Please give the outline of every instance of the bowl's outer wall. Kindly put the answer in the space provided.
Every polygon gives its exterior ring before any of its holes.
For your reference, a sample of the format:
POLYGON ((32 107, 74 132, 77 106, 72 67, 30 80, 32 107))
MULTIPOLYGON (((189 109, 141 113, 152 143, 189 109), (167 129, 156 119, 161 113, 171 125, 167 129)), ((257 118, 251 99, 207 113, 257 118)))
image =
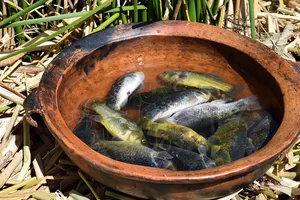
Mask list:
MULTIPOLYGON (((299 75, 288 63, 266 47, 258 43, 228 31, 207 25, 185 22, 157 22, 150 24, 137 24, 121 26, 91 35, 75 43, 60 53, 49 66, 42 79, 39 90, 36 91, 26 99, 25 104, 28 116, 28 121, 34 125, 34 121, 30 118, 31 114, 37 112, 41 114, 50 130, 69 157, 84 171, 97 180, 117 190, 133 195, 146 198, 168 199, 183 199, 187 196, 198 199, 213 198, 228 194, 237 190, 263 175, 267 169, 278 155, 294 141, 299 130, 299 90, 299 75), (256 71, 261 80, 266 76, 266 81, 260 80, 270 91, 272 95, 271 105, 275 110, 276 118, 280 119, 284 108, 284 117, 281 125, 275 136, 264 148, 245 158, 220 167, 204 170, 188 172, 179 172, 132 165, 112 160, 93 151, 76 137, 72 133, 68 126, 72 126, 73 121, 64 121, 62 114, 66 112, 59 105, 63 92, 60 87, 68 82, 63 79, 72 79, 71 75, 73 66, 80 66, 75 64, 93 51, 109 43, 126 40, 138 37, 155 35, 164 36, 198 38, 216 43, 214 48, 221 52, 229 63, 240 65, 236 68, 250 70, 254 59, 257 63, 252 70, 256 71), (230 47, 233 51, 222 50, 224 45, 230 47), (242 52, 245 54, 236 54, 234 48, 238 52, 242 52)), ((107 50, 102 54, 103 62, 116 47, 112 44, 107 46, 107 50)), ((94 73, 92 69, 82 67, 83 74, 94 73)), ((80 96, 80 92, 74 91, 74 95, 80 96)), ((96 64, 95 69, 102 68, 96 64)))

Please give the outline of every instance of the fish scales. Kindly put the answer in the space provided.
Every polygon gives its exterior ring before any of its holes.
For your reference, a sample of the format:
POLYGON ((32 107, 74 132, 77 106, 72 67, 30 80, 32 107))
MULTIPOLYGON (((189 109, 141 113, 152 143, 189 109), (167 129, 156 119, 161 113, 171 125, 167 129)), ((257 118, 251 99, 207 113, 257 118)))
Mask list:
POLYGON ((215 76, 211 74, 207 74, 199 72, 191 71, 173 70, 175 71, 167 71, 160 74, 159 77, 163 81, 178 85, 189 86, 187 87, 204 88, 213 88, 221 90, 225 92, 229 92, 233 89, 232 85, 225 82, 218 77, 215 76))
POLYGON ((235 102, 229 103, 219 102, 218 100, 215 102, 205 103, 192 106, 174 114, 173 116, 166 120, 166 121, 175 123, 192 128, 196 128, 210 125, 233 115, 239 112, 247 110, 257 110, 262 108, 257 101, 256 96, 252 96, 240 100, 235 102))
POLYGON ((118 112, 111 109, 107 106, 104 104, 100 102, 96 102, 91 105, 91 108, 95 110, 99 116, 100 121, 103 126, 109 131, 112 136, 120 138, 121 140, 130 141, 137 143, 141 143, 145 141, 144 135, 141 128, 132 120, 118 112))
POLYGON ((183 126, 169 123, 157 123, 150 120, 144 119, 144 120, 141 125, 142 128, 149 131, 148 134, 158 138, 160 138, 170 142, 179 147, 192 150, 195 151, 203 149, 207 151, 209 148, 209 146, 205 138, 197 133, 191 129, 183 126))
POLYGON ((158 102, 154 104, 151 104, 147 106, 142 110, 143 112, 145 117, 149 119, 154 121, 166 119, 176 112, 182 110, 191 106, 206 102, 210 99, 210 93, 196 92, 192 90, 188 90, 190 91, 184 91, 171 94, 162 99, 158 102))
POLYGON ((166 152, 158 152, 142 145, 126 141, 99 141, 91 147, 96 151, 106 156, 116 160, 132 164, 147 166, 154 167, 165 168, 175 170, 172 162, 167 159, 173 158, 166 152))
POLYGON ((116 80, 112 88, 109 93, 108 97, 107 106, 115 110, 119 110, 127 104, 128 98, 142 83, 144 79, 144 73, 139 71, 137 72, 129 73, 122 76, 116 80))

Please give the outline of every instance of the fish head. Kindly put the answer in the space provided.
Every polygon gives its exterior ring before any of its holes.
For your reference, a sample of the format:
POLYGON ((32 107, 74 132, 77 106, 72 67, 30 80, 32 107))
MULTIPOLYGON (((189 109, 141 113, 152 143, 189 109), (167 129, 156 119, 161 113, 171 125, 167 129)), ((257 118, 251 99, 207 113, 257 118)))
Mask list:
POLYGON ((221 141, 220 138, 214 135, 208 138, 208 140, 209 144, 212 145, 221 145, 221 141))
POLYGON ((229 152, 221 148, 216 152, 212 152, 211 154, 211 158, 215 161, 217 166, 223 165, 228 163, 231 162, 231 158, 229 152))
POLYGON ((176 170, 176 169, 172 161, 167 159, 167 158, 154 157, 153 160, 154 164, 155 162, 156 167, 169 169, 172 170, 176 170))
POLYGON ((184 71, 167 71, 165 72, 161 72, 163 73, 159 74, 159 78, 164 81, 169 82, 174 82, 172 83, 176 82, 175 83, 180 80, 186 77, 186 75, 184 71))

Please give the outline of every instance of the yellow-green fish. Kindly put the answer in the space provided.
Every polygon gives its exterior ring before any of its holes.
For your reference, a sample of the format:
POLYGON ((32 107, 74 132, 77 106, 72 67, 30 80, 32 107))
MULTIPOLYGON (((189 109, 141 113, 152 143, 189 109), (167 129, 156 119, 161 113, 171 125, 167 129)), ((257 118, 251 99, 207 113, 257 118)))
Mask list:
POLYGON ((233 89, 233 85, 229 84, 225 82, 219 78, 211 74, 207 74, 193 71, 188 71, 177 70, 173 71, 167 71, 160 74, 159 73, 159 78, 164 81, 169 83, 191 87, 198 88, 213 88, 218 89, 225 92, 229 92, 233 89))
POLYGON ((247 137, 247 131, 248 127, 245 121, 240 119, 233 119, 228 122, 224 124, 219 127, 215 134, 208 138, 208 142, 210 143, 211 147, 211 158, 217 162, 215 163, 219 166, 241 158, 245 156, 247 148, 249 147, 249 141, 247 137))
POLYGON ((107 130, 113 137, 117 137, 122 140, 126 141, 130 141, 136 143, 141 143, 145 141, 145 138, 142 130, 134 121, 130 119, 118 112, 111 109, 103 103, 99 102, 95 102, 90 105, 90 106, 99 116, 99 120, 100 122, 107 130))
POLYGON ((160 138, 170 142, 176 146, 181 147, 179 148, 187 149, 195 151, 199 150, 198 151, 205 154, 209 150, 209 146, 207 140, 202 136, 197 133, 191 129, 183 126, 170 123, 157 123, 149 120, 145 118, 144 120, 143 118, 141 125, 142 129, 150 131, 148 133, 148 134, 157 138, 160 138))

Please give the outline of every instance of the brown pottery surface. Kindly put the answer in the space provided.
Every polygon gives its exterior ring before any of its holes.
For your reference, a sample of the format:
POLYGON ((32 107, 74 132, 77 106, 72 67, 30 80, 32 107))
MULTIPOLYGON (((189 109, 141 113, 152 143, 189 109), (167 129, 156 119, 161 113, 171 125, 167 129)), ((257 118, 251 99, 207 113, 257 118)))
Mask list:
POLYGON ((299 130, 300 114, 300 90, 299 75, 292 65, 263 45, 250 39, 220 28, 203 24, 178 21, 167 21, 163 22, 143 23, 117 26, 88 36, 72 44, 69 48, 65 49, 54 59, 45 72, 38 89, 33 92, 25 101, 28 122, 33 125, 37 125, 31 116, 35 113, 41 114, 47 126, 72 161, 93 178, 112 188, 125 193, 142 198, 159 199, 212 199, 228 195, 242 188, 263 175, 280 153, 286 149, 295 139, 299 130), (204 170, 192 171, 176 171, 133 165, 116 161, 95 152, 74 135, 72 131, 80 117, 82 103, 91 98, 105 98, 114 81, 120 76, 131 71, 142 70, 145 74, 145 91, 158 87, 156 77, 160 72, 177 69, 190 70, 215 74, 231 84, 242 85, 243 89, 238 98, 255 94, 259 96, 261 103, 268 107, 275 119, 280 125, 279 129, 267 145, 253 154, 244 158, 223 166, 204 170))

